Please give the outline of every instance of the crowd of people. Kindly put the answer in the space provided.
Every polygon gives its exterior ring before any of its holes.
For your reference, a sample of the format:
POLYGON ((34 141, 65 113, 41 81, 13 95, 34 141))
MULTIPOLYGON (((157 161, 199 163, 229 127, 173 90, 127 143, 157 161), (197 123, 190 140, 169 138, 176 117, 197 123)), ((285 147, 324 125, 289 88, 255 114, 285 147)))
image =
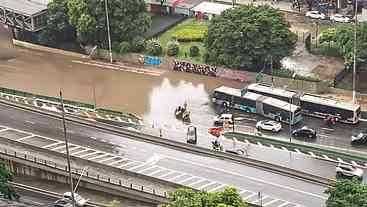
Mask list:
POLYGON ((192 73, 203 75, 216 77, 217 72, 217 68, 212 66, 204 65, 194 64, 187 62, 175 60, 174 63, 173 70, 178 71, 180 71, 192 73))

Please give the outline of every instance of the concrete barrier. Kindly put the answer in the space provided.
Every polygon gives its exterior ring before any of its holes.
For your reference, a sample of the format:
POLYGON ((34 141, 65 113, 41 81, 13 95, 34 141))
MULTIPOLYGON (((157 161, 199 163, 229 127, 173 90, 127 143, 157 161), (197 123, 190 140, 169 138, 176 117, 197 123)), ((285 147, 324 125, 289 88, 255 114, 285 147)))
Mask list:
POLYGON ((86 55, 74 52, 67 51, 59 49, 48 47, 30 43, 28 42, 21 41, 14 39, 13 40, 13 44, 17 46, 39 51, 52 53, 57 54, 74 57, 77 58, 84 58, 88 57, 86 55))

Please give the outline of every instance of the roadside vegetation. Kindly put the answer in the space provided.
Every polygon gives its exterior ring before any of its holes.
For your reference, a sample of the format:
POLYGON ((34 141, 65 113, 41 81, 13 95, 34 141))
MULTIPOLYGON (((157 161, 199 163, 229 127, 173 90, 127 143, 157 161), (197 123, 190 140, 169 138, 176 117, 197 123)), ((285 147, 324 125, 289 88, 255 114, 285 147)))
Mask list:
POLYGON ((169 204, 163 205, 160 207, 248 207, 247 203, 244 202, 235 188, 227 188, 221 192, 212 192, 198 191, 194 191, 190 189, 179 189, 169 195, 169 204))
POLYGON ((363 207, 367 206, 367 185, 363 184, 358 180, 356 179, 352 179, 354 180, 342 180, 337 182, 326 190, 325 193, 329 195, 329 196, 326 202, 326 207, 363 207))
POLYGON ((17 194, 12 186, 12 185, 9 184, 9 182, 13 181, 14 177, 12 173, 6 168, 4 163, 1 162, 0 165, 0 196, 4 198, 9 200, 13 200, 18 199, 19 196, 17 194))

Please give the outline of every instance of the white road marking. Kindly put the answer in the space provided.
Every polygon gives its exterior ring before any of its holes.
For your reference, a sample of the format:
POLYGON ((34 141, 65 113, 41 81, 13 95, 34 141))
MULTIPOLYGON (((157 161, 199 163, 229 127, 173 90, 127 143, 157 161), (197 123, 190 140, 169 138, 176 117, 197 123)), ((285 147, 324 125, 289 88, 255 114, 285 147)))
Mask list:
POLYGON ((6 131, 10 129, 6 127, 4 129, 0 129, 0 132, 6 131))
POLYGON ((28 135, 30 136, 23 137, 16 140, 16 141, 20 142, 29 138, 31 138, 35 136, 36 135, 28 135))
POLYGON ((220 189, 226 187, 224 186, 228 186, 226 184, 222 184, 214 188, 208 190, 208 192, 213 192, 220 189))
POLYGON ((147 175, 147 176, 151 176, 158 173, 166 170, 167 169, 160 169, 158 170, 157 170, 148 174, 147 175))
POLYGON ((244 175, 245 174, 236 173, 232 171, 229 171, 222 169, 210 166, 207 166, 203 164, 197 163, 187 160, 171 157, 167 156, 166 159, 170 159, 177 160, 177 161, 189 163, 193 165, 199 166, 217 171, 218 172, 222 172, 240 177, 246 178, 250 180, 256 181, 260 183, 268 184, 285 189, 293 191, 304 194, 322 199, 327 200, 327 198, 323 196, 318 195, 310 192, 308 192, 288 186, 286 186, 268 181, 263 180, 261 179, 248 176, 244 175))
POLYGON ((256 193, 253 193, 245 197, 242 198, 245 200, 250 199, 248 198, 252 197, 256 195, 256 193))
POLYGON ((132 167, 127 169, 127 170, 131 171, 140 167, 147 165, 147 163, 142 163, 142 164, 135 166, 132 167))
POLYGON ((278 201, 281 201, 279 199, 276 199, 272 200, 263 204, 264 207, 269 205, 278 201))
POLYGON ((212 181, 211 182, 197 188, 199 190, 201 190, 207 187, 217 183, 218 182, 212 181))
POLYGON ((103 154, 90 158, 86 159, 88 160, 93 160, 107 156, 109 155, 107 154, 103 154))
POLYGON ((85 149, 83 150, 72 153, 71 152, 71 156, 75 156, 75 155, 89 151, 91 149, 85 149))
POLYGON ((283 146, 282 145, 281 149, 287 151, 289 150, 283 146))
POLYGON ((329 128, 321 128, 321 129, 329 131, 335 131, 335 129, 329 128))
POLYGON ((111 160, 117 158, 116 156, 113 156, 99 161, 97 162, 103 163, 103 162, 111 160))
MULTIPOLYGON (((69 147, 69 151, 70 151, 82 148, 81 146, 72 146, 72 148, 69 147)), ((66 153, 66 150, 62 150, 64 151, 61 151, 61 153, 66 153)))
POLYGON ((313 152, 309 152, 309 153, 311 156, 312 157, 316 157, 316 156, 313 152))
POLYGON ((119 166, 118 168, 121 168, 132 164, 139 163, 141 162, 136 161, 132 161, 130 162, 124 163, 124 164, 119 166))
POLYGON ((137 173, 141 173, 145 171, 147 171, 154 168, 159 167, 155 165, 154 165, 152 166, 151 166, 147 168, 143 169, 139 171, 137 171, 137 173))
POLYGON ((240 195, 246 192, 250 192, 247 190, 243 190, 239 192, 239 196, 240 195))
POLYGON ((258 147, 259 146, 263 146, 261 142, 257 142, 258 147))
POLYGON ((259 203, 261 199, 262 200, 263 200, 269 197, 270 196, 262 196, 262 197, 256 200, 251 202, 252 203, 259 203))
POLYGON ((328 160, 333 160, 327 156, 328 155, 323 155, 324 158, 328 160))
POLYGON ((320 134, 317 135, 320 137, 330 137, 328 135, 320 134))
POLYGON ((35 124, 35 122, 30 121, 26 120, 25 122, 31 124, 35 124))
POLYGON ((57 151, 55 150, 61 149, 66 147, 65 143, 64 145, 59 146, 51 149, 49 150, 57 151))
MULTIPOLYGON (((92 155, 100 153, 97 151, 95 151, 93 152, 79 156, 77 157, 82 158, 92 155)), ((90 150, 92 149, 87 149, 90 150)))
POLYGON ((190 187, 195 185, 206 180, 207 179, 201 178, 200 179, 194 182, 187 185, 188 186, 190 187))
POLYGON ((158 154, 155 154, 147 160, 146 163, 152 164, 156 164, 161 158, 162 157, 158 154))
POLYGON ((288 203, 290 202, 284 201, 284 203, 276 207, 282 207, 287 205, 291 203, 288 203))
POLYGON ((127 158, 123 158, 123 159, 116 161, 113 162, 108 164, 108 165, 112 165, 111 166, 118 163, 123 162, 129 159, 127 158))
POLYGON ((294 150, 299 154, 303 154, 299 149, 295 148, 294 150))
POLYGON ((175 173, 177 171, 171 171, 167 173, 162 175, 158 176, 158 178, 162 178, 175 173))
POLYGON ((187 174, 185 173, 181 173, 183 174, 178 175, 167 180, 168 181, 172 181, 176 179, 177 178, 182 177, 187 174))
POLYGON ((191 176, 191 177, 186 178, 176 183, 181 184, 187 181, 191 180, 195 178, 199 178, 195 176, 191 176))

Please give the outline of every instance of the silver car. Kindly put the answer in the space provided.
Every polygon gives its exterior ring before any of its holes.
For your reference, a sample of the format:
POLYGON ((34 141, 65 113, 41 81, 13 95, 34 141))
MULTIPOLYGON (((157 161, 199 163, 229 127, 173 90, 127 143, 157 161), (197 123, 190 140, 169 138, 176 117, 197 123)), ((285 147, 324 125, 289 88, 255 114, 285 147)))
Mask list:
POLYGON ((336 168, 336 173, 337 177, 346 177, 350 178, 357 177, 358 179, 362 179, 364 173, 362 169, 349 165, 344 164, 340 163, 339 163, 336 168))

